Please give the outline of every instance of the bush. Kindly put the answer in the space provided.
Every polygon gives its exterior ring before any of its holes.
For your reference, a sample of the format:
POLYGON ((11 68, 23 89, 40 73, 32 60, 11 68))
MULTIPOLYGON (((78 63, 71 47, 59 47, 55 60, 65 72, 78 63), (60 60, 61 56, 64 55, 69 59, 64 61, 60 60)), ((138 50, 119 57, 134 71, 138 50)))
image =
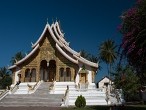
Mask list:
POLYGON ((78 96, 75 102, 75 106, 79 108, 84 108, 86 105, 86 99, 81 95, 79 96, 78 96))

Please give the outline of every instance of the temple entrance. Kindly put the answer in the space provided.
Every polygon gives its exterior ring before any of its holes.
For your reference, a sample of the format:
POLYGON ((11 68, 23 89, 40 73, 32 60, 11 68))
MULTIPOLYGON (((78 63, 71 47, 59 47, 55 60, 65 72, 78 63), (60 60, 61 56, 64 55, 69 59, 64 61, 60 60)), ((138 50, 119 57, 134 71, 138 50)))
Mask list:
POLYGON ((56 72, 56 61, 54 60, 50 60, 49 63, 45 60, 42 60, 40 64, 40 79, 44 81, 46 81, 53 82, 51 81, 55 80, 56 72))
POLYGON ((86 73, 80 73, 80 82, 82 83, 86 83, 86 73))
POLYGON ((40 79, 44 81, 47 81, 48 74, 47 73, 47 61, 46 60, 42 60, 40 66, 40 79))
POLYGON ((51 60, 49 61, 48 72, 48 80, 51 82, 55 80, 56 72, 56 61, 55 60, 51 60))

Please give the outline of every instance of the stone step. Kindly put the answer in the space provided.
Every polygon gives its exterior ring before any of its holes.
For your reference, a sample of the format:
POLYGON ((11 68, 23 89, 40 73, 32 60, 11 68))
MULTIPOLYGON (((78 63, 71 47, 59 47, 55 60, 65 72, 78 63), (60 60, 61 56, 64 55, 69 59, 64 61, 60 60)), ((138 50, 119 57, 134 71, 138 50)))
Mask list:
MULTIPOLYGON (((62 98, 63 98, 63 95, 57 94, 49 94, 49 87, 51 84, 52 83, 44 82, 42 83, 41 83, 37 90, 36 89, 35 93, 31 94, 10 94, 5 97, 5 98, 0 101, 0 106, 48 106, 53 107, 60 106, 62 98)), ((22 87, 23 89, 18 89, 19 93, 22 92, 24 92, 24 85, 27 85, 25 84, 21 84, 23 87, 22 87)))
MULTIPOLYGON (((93 99, 94 100, 98 99, 99 100, 105 99, 105 97, 86 97, 85 95, 85 99, 88 100, 93 99)), ((69 99, 74 100, 78 99, 76 98, 78 97, 69 97, 69 99)))
MULTIPOLYGON (((107 104, 106 100, 105 102, 86 102, 86 105, 107 105, 107 104)), ((70 107, 71 106, 75 105, 75 102, 69 102, 70 107)))

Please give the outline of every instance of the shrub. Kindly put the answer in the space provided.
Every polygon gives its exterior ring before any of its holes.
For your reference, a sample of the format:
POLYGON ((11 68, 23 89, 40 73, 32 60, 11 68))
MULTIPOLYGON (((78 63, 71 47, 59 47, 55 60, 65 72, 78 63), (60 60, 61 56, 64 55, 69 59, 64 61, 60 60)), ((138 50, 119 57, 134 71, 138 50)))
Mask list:
POLYGON ((84 108, 86 105, 86 99, 81 95, 79 96, 78 96, 75 102, 75 106, 79 108, 84 108))

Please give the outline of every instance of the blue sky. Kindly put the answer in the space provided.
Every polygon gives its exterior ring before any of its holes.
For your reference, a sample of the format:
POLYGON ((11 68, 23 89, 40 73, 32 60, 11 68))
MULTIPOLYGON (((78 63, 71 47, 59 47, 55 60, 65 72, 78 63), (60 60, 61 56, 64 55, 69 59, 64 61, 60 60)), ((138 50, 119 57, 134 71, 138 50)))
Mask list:
MULTIPOLYGON (((65 34, 65 37, 68 42, 70 42, 70 45, 74 50, 79 51, 83 49, 92 54, 97 56, 98 50, 98 46, 104 41, 109 38, 114 39, 119 45, 121 38, 121 34, 117 31, 117 27, 120 23, 120 17, 121 13, 125 11, 129 8, 133 6, 135 0, 1 0, 0 3, 0 48, 1 53, 0 54, 0 67, 11 65, 10 64, 11 57, 15 55, 19 51, 27 52, 31 50, 31 42, 35 43, 41 34, 46 24, 47 17, 50 25, 53 21, 60 20, 62 29, 65 34)), ((107 67, 102 63, 102 70, 98 72, 98 79, 106 75, 107 71, 106 69, 107 67)))

